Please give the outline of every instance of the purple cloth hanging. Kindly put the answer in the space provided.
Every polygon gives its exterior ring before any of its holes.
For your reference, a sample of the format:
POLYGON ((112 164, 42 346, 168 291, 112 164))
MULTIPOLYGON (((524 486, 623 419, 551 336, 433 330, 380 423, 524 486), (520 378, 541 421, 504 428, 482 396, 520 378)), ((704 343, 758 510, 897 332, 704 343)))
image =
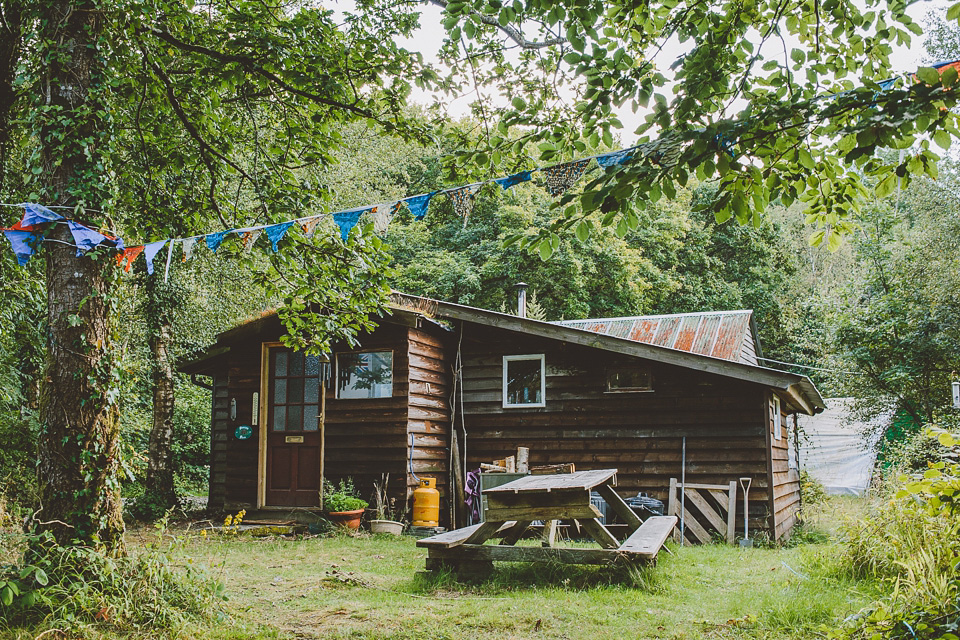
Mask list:
POLYGON ((168 242, 168 239, 147 244, 144 247, 144 253, 146 261, 146 266, 148 274, 152 275, 154 272, 154 266, 153 261, 156 256, 168 242))
POLYGON ((24 266, 29 260, 35 252, 35 245, 39 236, 33 232, 12 230, 5 230, 4 234, 11 244, 19 265, 24 266))
POLYGON ((480 476, 481 472, 480 468, 467 472, 465 486, 465 504, 470 510, 471 519, 473 523, 479 523, 481 516, 481 483, 480 476))

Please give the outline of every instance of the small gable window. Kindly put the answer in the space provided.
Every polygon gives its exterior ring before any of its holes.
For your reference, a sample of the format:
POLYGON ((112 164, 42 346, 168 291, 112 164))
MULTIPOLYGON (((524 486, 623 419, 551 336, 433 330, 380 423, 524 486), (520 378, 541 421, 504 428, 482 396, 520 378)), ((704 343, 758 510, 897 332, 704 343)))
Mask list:
POLYGON ((516 355, 503 357, 503 408, 545 407, 545 362, 543 353, 536 355, 516 355))
POLYGON ((371 351, 373 352, 343 353, 337 355, 337 397, 341 399, 364 399, 392 397, 393 393, 392 364, 392 351, 371 351))
POLYGON ((645 368, 620 368, 607 371, 607 392, 619 393, 624 392, 646 392, 653 391, 651 371, 645 368))

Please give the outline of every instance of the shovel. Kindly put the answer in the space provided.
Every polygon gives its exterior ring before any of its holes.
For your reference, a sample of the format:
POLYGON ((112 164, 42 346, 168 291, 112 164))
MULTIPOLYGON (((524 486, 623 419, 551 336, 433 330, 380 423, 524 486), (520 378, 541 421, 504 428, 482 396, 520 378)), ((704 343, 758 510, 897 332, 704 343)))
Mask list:
POLYGON ((753 540, 749 538, 748 531, 748 493, 753 479, 749 477, 741 477, 739 481, 744 493, 744 504, 743 508, 744 520, 744 536, 739 542, 740 546, 746 548, 753 546, 753 540))

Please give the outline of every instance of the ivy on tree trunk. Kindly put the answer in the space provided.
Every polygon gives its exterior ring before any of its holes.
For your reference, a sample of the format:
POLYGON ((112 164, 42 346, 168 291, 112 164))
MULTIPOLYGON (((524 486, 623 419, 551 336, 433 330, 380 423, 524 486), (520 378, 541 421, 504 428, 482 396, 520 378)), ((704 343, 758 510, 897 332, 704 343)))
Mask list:
MULTIPOLYGON (((97 252, 79 257, 66 224, 55 224, 45 242, 48 338, 40 411, 42 427, 37 466, 41 488, 41 508, 35 519, 39 529, 51 531, 59 544, 89 543, 115 553, 122 552, 124 527, 117 479, 119 430, 115 397, 115 371, 110 351, 111 292, 115 269, 111 255, 97 252)), ((45 203, 75 206, 78 218, 88 208, 105 212, 110 204, 105 147, 111 133, 104 98, 106 86, 100 37, 104 27, 105 8, 101 0, 47 0, 33 5, 39 19, 38 37, 44 54, 38 58, 41 94, 32 116, 40 147, 32 173, 38 176, 37 193, 45 203)))

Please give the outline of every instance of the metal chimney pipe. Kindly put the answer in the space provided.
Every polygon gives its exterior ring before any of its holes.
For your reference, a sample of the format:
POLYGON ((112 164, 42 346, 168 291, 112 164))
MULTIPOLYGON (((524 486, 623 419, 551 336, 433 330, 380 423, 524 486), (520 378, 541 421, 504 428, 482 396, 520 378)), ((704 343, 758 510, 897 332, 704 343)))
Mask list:
POLYGON ((522 318, 527 318, 526 299, 527 283, 520 282, 515 285, 518 296, 517 315, 522 318))

